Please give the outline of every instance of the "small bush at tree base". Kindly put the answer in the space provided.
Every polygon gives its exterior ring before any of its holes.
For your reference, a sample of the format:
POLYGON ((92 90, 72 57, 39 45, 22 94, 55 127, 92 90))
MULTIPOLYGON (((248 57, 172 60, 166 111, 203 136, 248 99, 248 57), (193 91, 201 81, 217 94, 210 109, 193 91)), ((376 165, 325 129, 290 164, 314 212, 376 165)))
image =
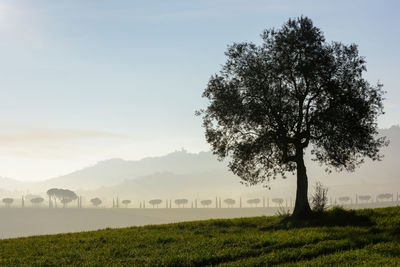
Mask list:
POLYGON ((327 209, 328 198, 327 197, 328 188, 323 186, 321 182, 317 182, 315 186, 315 192, 313 196, 312 197, 312 210, 317 213, 320 213, 326 209, 327 209))

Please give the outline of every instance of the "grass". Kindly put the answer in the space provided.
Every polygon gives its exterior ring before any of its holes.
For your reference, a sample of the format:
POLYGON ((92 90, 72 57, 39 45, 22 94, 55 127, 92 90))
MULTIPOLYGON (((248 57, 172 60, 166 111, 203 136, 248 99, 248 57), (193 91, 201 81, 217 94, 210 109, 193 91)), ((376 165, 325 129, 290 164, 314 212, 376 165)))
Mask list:
POLYGON ((338 208, 325 212, 318 217, 314 217, 301 221, 293 221, 281 216, 212 220, 118 229, 110 229, 88 232, 0 240, 0 266, 175 266, 196 266, 211 265, 234 266, 268 266, 272 265, 303 266, 337 265, 368 266, 400 266, 400 207, 385 208, 348 211, 338 208))

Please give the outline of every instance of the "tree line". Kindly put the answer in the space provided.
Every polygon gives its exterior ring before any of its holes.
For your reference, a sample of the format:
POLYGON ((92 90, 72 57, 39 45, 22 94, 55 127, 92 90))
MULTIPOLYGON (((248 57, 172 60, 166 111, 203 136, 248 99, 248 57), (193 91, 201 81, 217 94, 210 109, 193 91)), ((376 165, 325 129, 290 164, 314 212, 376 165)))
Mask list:
MULTIPOLYGON (((174 203, 176 208, 187 208, 190 201, 190 208, 199 208, 197 207, 210 208, 214 204, 214 208, 221 208, 223 202, 226 207, 230 208, 237 207, 242 208, 243 206, 242 197, 237 201, 232 198, 227 198, 223 199, 216 197, 215 200, 209 199, 197 200, 189 201, 189 199, 182 198, 176 199, 172 202, 172 200, 152 199, 148 201, 139 201, 139 208, 146 208, 146 204, 153 208, 157 208, 161 207, 166 208, 172 208, 172 203, 174 203)), ((51 188, 46 192, 48 197, 48 208, 56 208, 60 207, 65 208, 74 201, 76 202, 74 207, 82 208, 82 196, 78 196, 74 191, 67 189, 51 188)), ((356 204, 369 203, 378 202, 399 201, 399 193, 395 194, 391 193, 382 193, 377 195, 373 199, 372 195, 360 195, 356 194, 354 200, 349 196, 341 196, 337 198, 330 198, 330 205, 343 204, 356 204)), ((252 198, 245 201, 249 207, 280 207, 284 205, 287 207, 292 207, 293 203, 292 198, 271 198, 272 206, 270 204, 270 198, 252 198)), ((30 202, 33 207, 41 207, 45 201, 44 197, 32 195, 21 196, 21 207, 25 207, 26 201, 30 202)), ((89 201, 93 207, 97 208, 104 204, 102 199, 98 197, 93 197, 89 201)), ((14 198, 7 197, 2 199, 2 201, 5 207, 11 207, 15 200, 14 198)), ((112 208, 119 208, 120 201, 118 197, 113 199, 112 208)), ((123 199, 121 202, 124 207, 128 208, 132 201, 128 199, 123 199)))

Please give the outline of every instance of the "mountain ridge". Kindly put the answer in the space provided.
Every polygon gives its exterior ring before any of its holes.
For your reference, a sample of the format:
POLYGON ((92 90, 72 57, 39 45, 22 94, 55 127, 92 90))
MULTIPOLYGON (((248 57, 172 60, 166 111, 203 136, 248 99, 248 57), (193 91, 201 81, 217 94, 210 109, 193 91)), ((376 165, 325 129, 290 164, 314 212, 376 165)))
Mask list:
MULTIPOLYGON (((168 187, 168 178, 173 177, 167 173, 172 174, 182 180, 185 176, 201 178, 200 174, 208 174, 215 177, 212 173, 219 174, 220 177, 230 177, 234 180, 241 180, 229 171, 225 162, 221 162, 210 152, 189 153, 185 149, 162 156, 144 158, 140 160, 125 160, 118 158, 100 161, 92 166, 84 168, 68 174, 43 181, 26 183, 10 178, 0 178, 0 189, 7 190, 17 190, 44 191, 52 187, 58 187, 81 191, 95 191, 105 187, 116 188, 127 181, 145 177, 158 177, 158 181, 154 181, 155 185, 168 187)), ((382 162, 373 162, 369 160, 353 173, 346 172, 326 174, 320 166, 306 157, 308 173, 311 185, 318 180, 329 185, 353 184, 392 183, 399 183, 400 169, 396 160, 400 157, 400 126, 393 126, 387 129, 381 129, 379 134, 387 136, 390 141, 389 147, 383 148, 382 152, 385 156, 382 162)), ((290 183, 282 179, 271 182, 272 187, 281 186, 293 186, 296 182, 289 176, 290 183)), ((210 180, 210 187, 214 183, 210 180)), ((193 185, 191 190, 197 189, 193 185)))

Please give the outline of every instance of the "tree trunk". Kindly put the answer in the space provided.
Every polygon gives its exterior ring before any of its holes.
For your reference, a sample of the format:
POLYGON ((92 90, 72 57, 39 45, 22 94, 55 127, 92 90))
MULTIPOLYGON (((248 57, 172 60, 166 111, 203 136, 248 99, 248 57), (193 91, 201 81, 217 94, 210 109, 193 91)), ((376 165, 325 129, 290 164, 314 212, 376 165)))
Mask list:
POLYGON ((306 217, 311 214, 311 211, 308 200, 308 181, 305 164, 304 163, 303 155, 302 155, 298 157, 297 164, 297 183, 296 200, 294 210, 292 216, 295 218, 302 218, 306 217))

